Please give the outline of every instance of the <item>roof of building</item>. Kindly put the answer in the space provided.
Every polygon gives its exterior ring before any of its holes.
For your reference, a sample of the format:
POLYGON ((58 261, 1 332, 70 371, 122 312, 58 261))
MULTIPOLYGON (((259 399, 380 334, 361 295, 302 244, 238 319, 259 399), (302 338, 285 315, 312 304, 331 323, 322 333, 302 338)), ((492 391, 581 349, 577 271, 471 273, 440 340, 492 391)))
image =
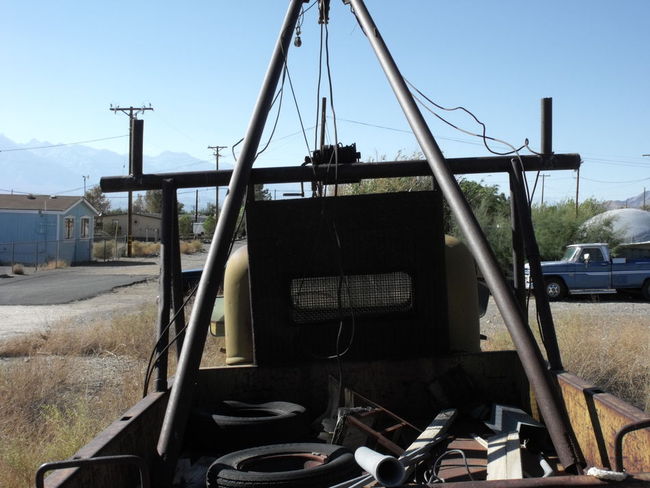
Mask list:
POLYGON ((61 196, 39 195, 24 195, 0 194, 0 210, 17 210, 66 211, 79 202, 83 200, 91 209, 95 210, 90 203, 86 201, 80 196, 61 196))

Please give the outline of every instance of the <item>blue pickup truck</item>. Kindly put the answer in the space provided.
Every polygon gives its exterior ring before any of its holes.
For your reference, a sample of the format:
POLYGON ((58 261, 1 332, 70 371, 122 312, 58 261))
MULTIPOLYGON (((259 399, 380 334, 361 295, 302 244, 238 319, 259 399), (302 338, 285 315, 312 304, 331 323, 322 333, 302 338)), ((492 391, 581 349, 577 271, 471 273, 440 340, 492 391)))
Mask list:
MULTIPOLYGON (((612 257, 608 245, 604 243, 582 243, 567 246, 566 252, 560 261, 552 261, 542 262, 542 271, 544 276, 547 295, 552 300, 562 299, 570 293, 612 293, 616 291, 623 292, 640 292, 646 300, 650 300, 650 258, 612 257)), ((526 286, 531 286, 528 266, 526 264, 526 286)))

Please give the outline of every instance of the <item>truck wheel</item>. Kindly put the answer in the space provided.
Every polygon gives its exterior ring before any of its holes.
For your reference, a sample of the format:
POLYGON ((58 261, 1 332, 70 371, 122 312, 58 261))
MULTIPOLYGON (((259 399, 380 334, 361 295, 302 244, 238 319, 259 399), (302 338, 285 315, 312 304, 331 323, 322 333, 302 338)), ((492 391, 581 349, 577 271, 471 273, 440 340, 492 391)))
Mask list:
POLYGON ((294 443, 257 447, 234 452, 217 459, 208 469, 206 479, 207 488, 258 488, 262 486, 266 488, 324 488, 353 478, 360 471, 351 452, 343 447, 330 444, 304 443, 294 443))
POLYGON ((649 279, 644 282, 644 283, 641 288, 641 292, 643 296, 646 300, 650 301, 650 279, 649 279))
POLYGON ((567 290, 566 286, 562 280, 558 278, 547 278, 545 281, 545 287, 547 295, 550 300, 559 300, 564 298, 567 294, 567 290))
POLYGON ((219 451, 230 450, 281 442, 293 442, 306 437, 309 432, 309 425, 305 408, 295 403, 285 402, 248 403, 236 401, 224 401, 210 407, 194 409, 190 418, 189 437, 194 446, 219 451))

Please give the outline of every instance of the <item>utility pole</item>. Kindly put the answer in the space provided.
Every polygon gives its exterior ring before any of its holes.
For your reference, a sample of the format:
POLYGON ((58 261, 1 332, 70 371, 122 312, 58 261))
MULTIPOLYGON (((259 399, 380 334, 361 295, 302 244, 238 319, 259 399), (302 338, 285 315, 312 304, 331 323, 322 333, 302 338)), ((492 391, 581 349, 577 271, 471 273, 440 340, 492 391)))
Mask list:
MULTIPOLYGON (((131 106, 127 107, 113 106, 111 103, 110 110, 115 113, 121 112, 129 116, 130 125, 129 140, 129 174, 132 176, 142 176, 142 149, 143 121, 137 119, 138 114, 147 111, 154 111, 150 103, 148 107, 135 107, 131 106)), ((132 208, 133 204, 132 197, 132 191, 128 191, 127 221, 127 257, 132 257, 132 208)))
POLYGON ((195 192, 195 222, 198 222, 198 212, 199 206, 198 208, 199 202, 198 189, 196 189, 195 192))
MULTIPOLYGON (((216 145, 218 146, 208 146, 208 149, 212 149, 215 157, 216 163, 216 170, 219 171, 219 166, 220 150, 228 147, 226 146, 222 146, 216 145)), ((219 217, 219 186, 216 186, 215 195, 215 222, 219 217)))
POLYGON ((540 176, 542 179, 541 199, 541 206, 545 205, 544 204, 544 192, 545 182, 545 178, 550 177, 550 175, 548 174, 540 174, 540 176))
POLYGON ((86 190, 86 180, 90 178, 90 176, 88 175, 83 175, 82 177, 84 181, 83 191, 84 189, 83 195, 85 198, 86 190))

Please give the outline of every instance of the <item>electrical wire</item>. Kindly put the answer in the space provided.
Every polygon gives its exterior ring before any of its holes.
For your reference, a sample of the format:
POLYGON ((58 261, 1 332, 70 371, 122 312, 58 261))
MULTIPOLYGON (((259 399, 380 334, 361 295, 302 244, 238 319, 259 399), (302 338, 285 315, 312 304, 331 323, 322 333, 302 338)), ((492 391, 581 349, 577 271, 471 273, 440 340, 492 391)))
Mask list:
POLYGON ((88 140, 66 143, 54 144, 50 145, 20 148, 0 149, 0 152, 11 152, 33 150, 44 149, 74 145, 90 143, 116 139, 120 138, 129 137, 128 133, 127 135, 114 136, 96 139, 88 140))
MULTIPOLYGON (((180 313, 184 311, 187 304, 191 298, 195 295, 198 288, 197 283, 188 294, 182 304, 163 329, 151 352, 148 362, 145 376, 143 390, 143 398, 147 395, 150 380, 156 365, 162 357, 169 349, 184 333, 190 324, 186 323, 184 327, 164 346, 154 360, 154 357, 162 340, 180 313)), ((237 236, 245 219, 242 213, 240 217, 230 242, 229 244, 228 255, 230 255, 237 236)))
POLYGON ((446 451, 437 458, 433 464, 430 472, 425 474, 425 481, 429 484, 437 483, 446 481, 438 475, 439 468, 441 463, 443 459, 451 454, 457 454, 461 456, 463 460, 467 473, 471 481, 474 481, 467 458, 463 450, 457 449, 451 449, 446 451))
MULTIPOLYGON (((332 115, 334 134, 334 149, 333 153, 334 157, 334 169, 335 175, 334 196, 338 196, 338 149, 339 145, 337 124, 336 117, 336 113, 334 105, 333 87, 329 51, 329 31, 326 23, 325 26, 325 53, 326 69, 328 81, 330 100, 330 107, 332 115)), ((328 171, 329 173, 330 163, 328 163, 328 171)))
MULTIPOLYGON (((486 125, 481 121, 470 111, 464 107, 460 106, 449 108, 438 104, 432 100, 423 93, 409 81, 405 79, 406 83, 413 88, 416 92, 430 103, 439 109, 450 112, 460 110, 466 113, 476 121, 482 128, 482 134, 480 135, 462 129, 442 117, 438 114, 431 110, 430 111, 443 122, 460 131, 469 135, 480 137, 483 141, 485 146, 488 151, 496 155, 504 156, 514 154, 521 150, 526 146, 525 144, 516 149, 510 144, 498 139, 486 135, 486 125), (487 139, 504 144, 513 149, 508 152, 498 152, 491 149, 487 143, 487 139)), ((423 102, 414 96, 420 103, 424 106, 423 102)))
POLYGON ((254 159, 256 160, 268 147, 272 140, 278 125, 280 115, 282 106, 284 90, 284 86, 286 74, 286 63, 283 72, 280 88, 274 97, 274 98, 269 109, 271 109, 275 104, 279 97, 278 107, 274 123, 271 132, 267 141, 263 148, 257 152, 254 159))

